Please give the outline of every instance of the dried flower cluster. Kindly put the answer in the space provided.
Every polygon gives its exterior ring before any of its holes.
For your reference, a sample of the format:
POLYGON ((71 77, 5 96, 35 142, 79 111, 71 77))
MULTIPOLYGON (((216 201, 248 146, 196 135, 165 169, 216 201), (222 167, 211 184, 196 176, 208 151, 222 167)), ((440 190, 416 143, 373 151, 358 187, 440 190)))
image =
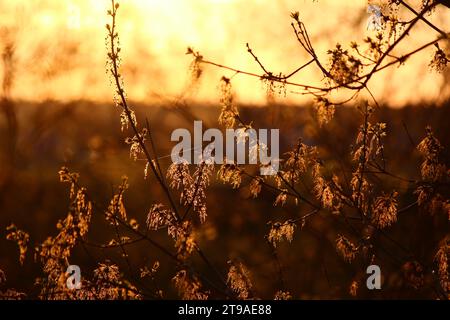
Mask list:
POLYGON ((229 129, 234 128, 235 123, 236 119, 239 115, 238 110, 233 100, 232 87, 230 78, 222 77, 219 85, 220 91, 220 96, 221 112, 218 120, 220 124, 229 129))
POLYGON ((217 174, 219 179, 225 183, 226 183, 230 184, 234 189, 238 189, 242 182, 242 171, 239 167, 239 166, 233 163, 226 163, 222 165, 221 166, 217 174))
POLYGON ((176 274, 172 280, 182 300, 204 300, 208 299, 209 293, 202 291, 202 287, 200 282, 196 279, 190 278, 186 270, 181 270, 176 274))
MULTIPOLYGON (((318 152, 316 147, 312 146, 312 147, 305 144, 299 139, 294 149, 286 153, 286 160, 284 168, 285 169, 282 173, 284 179, 291 182, 295 183, 299 182, 303 174, 306 173, 309 168, 313 168, 318 162, 318 152)), ((278 180, 278 185, 282 182, 278 180)))
POLYGON ((350 262, 351 262, 356 258, 358 251, 358 247, 354 244, 348 239, 344 236, 340 234, 336 240, 336 248, 339 254, 343 257, 345 261, 350 262))
MULTIPOLYGON (((247 44, 247 49, 261 69, 262 74, 241 71, 205 60, 200 53, 189 47, 187 53, 194 58, 190 67, 192 85, 196 85, 201 77, 203 64, 208 64, 241 74, 256 77, 263 82, 270 100, 276 95, 286 95, 288 85, 294 86, 314 99, 320 132, 332 120, 340 105, 352 101, 363 91, 367 91, 372 100, 365 101, 359 109, 363 118, 350 154, 335 162, 309 137, 297 137, 297 143, 280 160, 280 169, 272 178, 255 173, 245 166, 238 166, 230 159, 217 170, 217 178, 235 189, 246 188, 243 193, 255 198, 273 194, 269 201, 283 214, 281 222, 269 222, 267 239, 276 267, 278 286, 269 293, 277 300, 290 300, 296 292, 283 279, 283 252, 279 242, 295 243, 302 235, 294 236, 296 229, 305 227, 307 219, 313 219, 320 213, 320 219, 308 222, 308 231, 321 238, 314 228, 326 224, 329 219, 335 219, 329 225, 338 255, 355 268, 363 264, 385 262, 380 256, 392 257, 384 240, 394 247, 401 247, 393 265, 401 262, 396 272, 403 275, 403 284, 425 292, 436 292, 436 298, 450 298, 449 249, 448 233, 439 244, 433 243, 434 262, 437 268, 435 274, 401 242, 389 237, 390 227, 403 222, 402 212, 423 210, 433 215, 423 217, 440 221, 442 212, 450 221, 450 201, 448 197, 448 171, 443 147, 430 128, 426 128, 426 136, 416 147, 423 159, 420 169, 420 177, 406 178, 389 171, 384 141, 387 134, 387 123, 370 121, 379 104, 369 88, 369 80, 380 71, 392 65, 405 63, 408 57, 435 44, 437 49, 430 67, 440 72, 448 65, 448 56, 437 43, 444 39, 442 35, 418 50, 398 56, 394 48, 425 15, 432 12, 435 1, 424 1, 421 11, 410 21, 401 20, 399 8, 404 1, 391 0, 382 10, 382 29, 377 34, 364 39, 363 44, 351 43, 348 51, 340 44, 328 52, 328 65, 322 64, 298 12, 291 15, 294 20, 291 25, 298 43, 311 59, 290 74, 271 72, 247 44), (315 66, 323 75, 324 81, 316 85, 296 84, 291 78, 303 69, 315 66), (345 102, 332 101, 333 93, 339 90, 353 93, 345 102), (417 201, 409 203, 413 190, 417 196, 417 201), (344 168, 336 170, 337 161, 344 168)), ((203 246, 208 241, 207 204, 207 192, 216 169, 213 163, 201 159, 195 167, 182 160, 165 168, 158 157, 149 125, 143 126, 128 102, 121 73, 120 46, 117 23, 119 5, 113 0, 108 14, 112 22, 107 25, 107 71, 114 89, 114 102, 120 110, 119 119, 132 160, 145 162, 144 176, 159 189, 151 200, 145 223, 129 217, 134 207, 127 207, 128 181, 126 176, 105 204, 97 203, 79 181, 79 175, 64 167, 59 172, 60 181, 69 185, 69 208, 66 216, 57 222, 57 233, 35 247, 35 259, 42 267, 42 277, 35 280, 39 299, 126 299, 163 298, 166 294, 158 285, 159 270, 178 270, 167 278, 182 299, 206 299, 210 298, 245 299, 259 298, 258 285, 252 283, 249 269, 240 262, 230 261, 226 276, 213 264, 203 246), (98 248, 105 257, 101 263, 95 262, 88 272, 83 272, 80 290, 70 290, 67 286, 68 275, 66 271, 78 246, 90 255, 90 249, 98 248), (164 260, 136 265, 128 246, 143 241, 172 261, 174 268, 167 268, 164 260), (95 221, 103 222, 113 236, 95 243, 88 233, 95 221), (119 262, 108 261, 108 250, 118 250, 124 266, 119 262), (101 214, 92 220, 93 212, 101 214), (161 237, 169 240, 160 244, 161 237)), ((240 115, 234 98, 231 77, 223 76, 219 83, 221 111, 217 122, 226 129, 238 128, 238 142, 248 142, 247 130, 258 126, 240 115)), ((29 234, 12 224, 7 229, 6 238, 19 244, 19 264, 24 264, 30 240, 29 234)), ((360 297, 362 290, 360 271, 341 289, 344 296, 360 297)), ((20 299, 27 296, 12 289, 0 292, 0 299, 20 299)), ((258 151, 268 147, 259 141, 249 148, 249 158, 256 159, 258 151)), ((0 269, 0 286, 4 286, 6 279, 5 273, 0 269)))
POLYGON ((167 172, 167 176, 170 181, 170 186, 181 191, 180 202, 187 206, 188 208, 192 208, 198 215, 201 223, 205 222, 207 214, 206 199, 206 190, 209 185, 211 176, 214 169, 214 164, 202 160, 197 167, 192 176, 190 172, 188 164, 186 162, 172 163, 167 172))
POLYGON ((286 189, 280 189, 280 193, 277 196, 275 200, 273 205, 276 206, 283 206, 286 202, 288 198, 288 190, 286 189))
POLYGON ((349 293, 352 297, 356 297, 358 293, 359 285, 359 283, 355 280, 353 281, 352 281, 349 289, 349 293))
POLYGON ((412 286, 413 288, 417 289, 421 288, 424 284, 424 271, 422 266, 419 262, 415 261, 407 261, 402 267, 403 274, 408 285, 412 286))
POLYGON ((150 230, 158 230, 162 228, 168 228, 168 234, 174 238, 176 238, 176 218, 174 214, 171 210, 167 209, 161 204, 155 204, 150 208, 147 218, 147 225, 150 230))
MULTIPOLYGON (((20 300, 26 298, 26 294, 18 291, 14 289, 7 289, 4 291, 0 291, 0 300, 20 300)), ((0 289, 6 282, 6 276, 3 270, 0 269, 0 289)))
POLYGON ((287 221, 283 223, 275 222, 277 223, 271 223, 271 228, 268 237, 268 241, 276 248, 278 243, 282 241, 284 239, 289 242, 292 242, 296 225, 294 221, 287 221))
POLYGON ((376 226, 381 229, 393 225, 397 220, 397 199, 398 193, 394 191, 392 194, 380 196, 375 200, 372 212, 372 223, 376 226))
POLYGON ((105 263, 99 263, 98 267, 94 270, 94 274, 92 286, 92 293, 95 299, 108 300, 119 300, 140 299, 142 298, 135 287, 124 281, 117 265, 112 264, 108 261, 105 263))
POLYGON ((229 262, 230 266, 227 277, 227 282, 230 285, 231 289, 237 293, 239 299, 248 299, 251 295, 251 291, 253 286, 250 279, 250 274, 246 267, 241 263, 237 263, 229 262))
POLYGON ((145 152, 142 146, 143 143, 145 142, 147 133, 147 128, 143 128, 142 133, 140 133, 132 138, 126 138, 125 141, 126 144, 130 145, 130 158, 131 158, 135 161, 137 161, 141 155, 143 155, 145 152))
POLYGON ((285 77, 281 74, 279 76, 275 76, 270 73, 266 75, 263 75, 261 78, 262 83, 265 88, 266 92, 266 95, 269 100, 273 99, 277 96, 284 97, 286 97, 287 93, 287 87, 286 82, 285 80, 281 81, 275 81, 275 79, 281 79, 285 77))
POLYGON ((43 243, 35 248, 35 258, 41 262, 46 278, 38 279, 38 283, 42 286, 41 291, 41 297, 46 297, 55 299, 60 298, 67 298, 71 296, 66 287, 66 276, 65 272, 69 262, 70 257, 74 248, 82 239, 87 234, 89 227, 92 214, 92 204, 87 198, 86 189, 78 186, 78 175, 70 172, 65 166, 59 171, 61 181, 71 185, 70 192, 70 204, 69 211, 65 219, 58 221, 57 225, 58 233, 56 236, 47 238, 43 243))
POLYGON ((442 288, 446 293, 448 298, 450 298, 450 269, 449 265, 450 257, 450 242, 447 238, 440 247, 437 252, 435 256, 435 261, 438 267, 438 272, 440 283, 442 288))
POLYGON ((361 109, 364 121, 360 128, 352 155, 353 157, 353 161, 357 163, 357 167, 354 173, 351 181, 352 191, 352 198, 361 212, 366 216, 370 206, 369 202, 372 191, 372 185, 366 178, 365 172, 371 162, 379 165, 377 161, 380 157, 382 162, 384 162, 383 143, 383 139, 386 135, 386 123, 378 123, 374 124, 370 123, 369 119, 373 112, 373 109, 367 102, 362 109, 361 109))
POLYGON ((438 139, 434 136, 432 131, 430 127, 427 127, 426 131, 427 135, 419 144, 417 148, 424 158, 424 161, 421 166, 421 174, 423 179, 431 181, 437 181, 441 179, 446 173, 447 175, 446 165, 440 162, 439 156, 443 148, 440 143, 438 139))
POLYGON ((13 224, 11 224, 6 228, 7 234, 6 239, 8 240, 15 241, 17 244, 19 248, 19 259, 21 266, 24 263, 28 246, 29 238, 29 234, 19 229, 13 224))
POLYGON ((292 296, 290 292, 286 291, 278 290, 275 295, 274 300, 292 300, 292 296))
POLYGON ((444 212, 450 221, 450 200, 440 194, 438 186, 440 184, 445 184, 449 177, 449 172, 445 163, 441 159, 441 153, 443 149, 442 145, 434 135, 430 127, 426 127, 426 136, 419 144, 417 148, 424 159, 421 165, 420 169, 423 182, 419 185, 415 191, 418 198, 418 204, 429 213, 433 215, 444 212))

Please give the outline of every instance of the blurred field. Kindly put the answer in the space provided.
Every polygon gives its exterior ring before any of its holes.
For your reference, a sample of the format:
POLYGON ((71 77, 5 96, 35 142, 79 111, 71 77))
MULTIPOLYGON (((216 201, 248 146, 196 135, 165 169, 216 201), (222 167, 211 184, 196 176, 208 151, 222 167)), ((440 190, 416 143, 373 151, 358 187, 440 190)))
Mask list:
MULTIPOLYGON (((62 165, 81 174, 81 183, 85 185, 98 207, 107 207, 114 187, 119 184, 122 175, 128 175, 130 187, 125 196, 128 214, 144 226, 150 204, 161 200, 162 196, 151 176, 147 181, 143 177, 144 162, 131 162, 118 119, 119 110, 111 104, 98 104, 82 101, 63 104, 50 101, 36 104, 13 101, 3 101, 0 119, 0 267, 8 274, 8 286, 33 293, 33 279, 39 275, 39 269, 33 261, 33 247, 56 233, 55 223, 66 215, 68 203, 68 187, 59 182, 57 173, 62 165), (5 228, 12 222, 30 234, 31 242, 24 266, 19 267, 17 245, 5 239, 5 228)), ((204 251, 221 272, 226 273, 228 260, 234 257, 244 261, 253 274, 256 291, 263 297, 270 298, 278 285, 273 275, 275 267, 270 248, 263 239, 268 230, 267 221, 281 221, 307 211, 304 206, 291 203, 282 208, 272 206, 276 196, 266 189, 258 200, 251 199, 246 181, 237 191, 214 180, 208 191, 208 221, 200 230, 199 239, 204 251)), ((308 221, 303 230, 297 230, 292 244, 281 243, 278 254, 283 264, 285 279, 296 298, 325 298, 348 297, 348 283, 363 269, 358 266, 346 264, 336 253, 334 243, 339 227, 324 213, 308 221)), ((338 107, 335 117, 327 127, 319 128, 311 108, 298 107, 274 104, 266 107, 240 106, 241 117, 255 121, 253 126, 264 128, 280 128, 280 153, 286 152, 301 136, 307 144, 318 144, 320 153, 330 171, 350 168, 349 146, 353 143, 361 117, 353 107, 338 107)), ((437 137, 445 147, 450 146, 448 123, 450 116, 450 102, 440 107, 423 105, 394 109, 383 106, 375 115, 379 120, 387 123, 386 156, 390 170, 400 176, 419 177, 420 159, 412 143, 417 144, 425 134, 425 125, 431 125, 437 137)), ((205 126, 217 127, 217 118, 220 111, 216 106, 193 105, 183 107, 135 105, 138 119, 148 119, 154 135, 160 157, 171 153, 170 133, 176 128, 192 128, 194 119, 202 119, 205 126)), ((433 257, 430 247, 448 232, 448 223, 445 216, 429 217, 415 209, 399 217, 399 222, 389 231, 392 237, 431 265, 433 257)), ((175 297, 173 289, 169 284, 175 267, 153 248, 143 244, 130 247, 130 259, 137 265, 152 265, 155 260, 161 260, 161 267, 156 280, 168 297, 175 297)), ((431 292, 399 286, 403 278, 395 260, 386 255, 385 264, 380 267, 390 275, 384 282, 398 289, 383 291, 383 298, 413 298, 428 297, 431 292)), ((83 272, 91 273, 96 262, 103 259, 105 253, 102 249, 78 247, 71 259, 71 263, 80 265, 83 272)), ((91 243, 107 242, 105 226, 101 222, 101 213, 96 210, 88 238, 91 243)), ((108 249, 108 258, 125 268, 118 249, 108 249)), ((388 251, 400 257, 403 253, 389 241, 378 239, 388 251)), ((171 248, 164 230, 155 237, 171 248)), ((160 159, 164 169, 170 164, 170 157, 160 159)), ((411 198, 399 199, 402 206, 415 201, 411 198)), ((449 160, 449 150, 445 149, 444 156, 449 160)), ((390 179, 386 177, 385 186, 390 186, 390 179)))

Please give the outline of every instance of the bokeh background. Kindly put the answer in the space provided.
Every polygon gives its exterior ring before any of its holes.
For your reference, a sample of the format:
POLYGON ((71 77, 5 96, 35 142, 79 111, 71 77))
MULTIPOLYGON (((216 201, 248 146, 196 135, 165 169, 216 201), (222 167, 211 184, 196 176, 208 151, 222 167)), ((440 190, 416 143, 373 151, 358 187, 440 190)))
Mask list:
MULTIPOLYGON (((129 176, 130 187, 125 200, 129 214, 144 225, 149 206, 162 198, 152 178, 143 180, 143 162, 130 160, 125 133, 120 132, 119 111, 112 102, 113 90, 105 70, 105 46, 108 0, 0 0, 0 75, 3 82, 0 119, 0 268, 6 272, 9 286, 32 292, 34 279, 41 272, 33 261, 33 247, 56 233, 55 223, 67 214, 68 189, 59 183, 57 172, 62 165, 80 173, 82 182, 100 205, 106 206, 122 175, 129 176), (19 267, 17 245, 5 240, 5 228, 12 222, 31 234, 30 249, 23 267, 19 267)), ((149 118, 161 155, 171 153, 170 132, 179 127, 191 128, 194 119, 202 119, 207 127, 218 127, 219 103, 218 83, 221 75, 232 76, 230 72, 206 66, 198 85, 191 86, 188 68, 192 57, 185 55, 187 46, 192 46, 209 60, 260 74, 259 68, 244 46, 248 42, 269 69, 278 72, 288 73, 309 59, 294 38, 290 24, 289 12, 298 11, 308 30, 319 57, 325 62, 326 52, 339 42, 345 46, 374 33, 367 30, 367 1, 297 0, 122 0, 118 23, 123 55, 123 72, 127 94, 141 119, 149 118)), ((398 175, 419 178, 420 157, 411 142, 418 143, 424 135, 426 125, 431 125, 444 146, 449 146, 450 89, 448 68, 442 73, 431 72, 428 65, 435 52, 430 48, 408 60, 405 66, 390 68, 378 74, 371 83, 371 89, 381 105, 375 116, 388 124, 386 156, 398 175)), ((256 290, 269 299, 276 290, 275 269, 270 248, 264 240, 268 220, 279 221, 300 215, 307 210, 292 203, 283 208, 274 208, 275 194, 265 190, 259 200, 252 200, 246 183, 238 191, 213 180, 208 196, 209 219, 199 235, 201 245, 221 271, 226 272, 228 259, 237 258, 245 262, 253 274, 256 290)), ((353 105, 338 108, 335 118, 328 127, 319 128, 310 101, 289 87, 286 96, 267 97, 265 88, 258 79, 236 76, 233 80, 235 96, 243 117, 262 128, 281 128, 281 152, 287 152, 300 136, 309 144, 318 145, 329 170, 340 170, 342 164, 350 166, 349 153, 361 119, 353 105)), ((361 275, 361 266, 350 266, 337 256, 333 243, 340 229, 327 216, 320 216, 297 233, 293 244, 280 246, 280 259, 283 263, 286 280, 295 298, 325 298, 348 297, 348 284, 361 275)), ((429 219, 418 211, 400 218, 402 224, 392 229, 392 236, 432 265, 432 253, 428 248, 448 231, 448 221, 439 216, 429 219), (423 242, 415 235, 426 235, 428 240, 423 242)), ((169 282, 176 268, 153 248, 139 244, 130 249, 131 260, 137 265, 151 265, 158 259, 162 266, 158 279, 168 298, 176 296, 169 282)), ((390 274, 384 281, 396 290, 384 291, 379 298, 417 298, 430 296, 428 289, 414 290, 402 284, 402 275, 397 261, 387 257, 383 267, 390 274)), ((71 261, 91 273, 95 261, 107 258, 121 265, 120 252, 96 250, 89 254, 78 248, 71 261)), ((428 42, 433 31, 420 23, 398 50, 406 52, 428 42)), ((88 239, 93 242, 109 242, 107 228, 95 218, 88 239)), ((303 83, 321 84, 321 75, 313 68, 308 68, 293 79, 303 83)), ((449 28, 450 10, 438 7, 430 20, 444 29, 449 28)), ((171 243, 162 232, 155 237, 170 248, 171 243)), ((392 244, 386 243, 388 250, 400 255, 392 244)), ((404 205, 415 200, 411 197, 400 200, 404 205)), ((161 161, 164 168, 170 164, 170 157, 161 161)), ((346 97, 345 93, 338 93, 335 97, 346 97)), ((384 1, 370 1, 381 6, 384 1)), ((364 297, 375 297, 367 291, 364 297)), ((407 11, 398 13, 408 18, 407 11)))

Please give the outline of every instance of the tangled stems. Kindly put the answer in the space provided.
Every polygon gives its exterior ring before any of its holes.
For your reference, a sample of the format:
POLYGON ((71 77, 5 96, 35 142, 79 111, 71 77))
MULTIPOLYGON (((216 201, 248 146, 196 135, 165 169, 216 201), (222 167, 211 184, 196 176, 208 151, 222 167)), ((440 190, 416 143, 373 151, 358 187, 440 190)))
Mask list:
MULTIPOLYGON (((330 72, 319 59, 315 52, 311 42, 306 28, 302 21, 300 21, 298 13, 290 14, 294 21, 291 25, 297 40, 301 46, 312 58, 292 72, 286 75, 277 75, 269 70, 261 61, 251 48, 249 44, 246 45, 248 53, 252 56, 258 65, 263 70, 263 75, 238 69, 220 64, 206 59, 197 52, 191 49, 187 52, 193 54, 198 63, 206 64, 231 71, 238 74, 254 77, 271 82, 277 82, 284 86, 287 85, 294 87, 299 87, 303 90, 302 95, 311 95, 318 97, 326 95, 341 88, 345 88, 356 92, 350 98, 340 102, 332 102, 333 105, 340 105, 348 102, 354 99, 360 91, 364 89, 368 91, 375 104, 378 104, 368 88, 368 84, 371 78, 379 72, 398 63, 402 64, 410 57, 423 50, 439 43, 440 41, 448 39, 448 34, 441 30, 424 18, 424 15, 432 10, 437 5, 436 1, 424 7, 420 12, 416 11, 403 1, 399 2, 416 15, 408 24, 408 26, 398 38, 383 52, 381 52, 381 56, 376 60, 363 56, 363 58, 368 59, 370 63, 369 65, 361 64, 367 66, 372 65, 372 68, 367 73, 360 75, 356 74, 343 81, 333 85, 323 87, 295 82, 288 80, 300 71, 314 63, 323 74, 326 79, 334 80, 334 76, 330 72), (437 38, 399 57, 394 57, 390 54, 405 38, 419 21, 422 21, 439 33, 437 38), (389 56, 394 59, 384 64, 383 61, 389 56)), ((356 52, 361 55, 356 46, 355 48, 356 52)))

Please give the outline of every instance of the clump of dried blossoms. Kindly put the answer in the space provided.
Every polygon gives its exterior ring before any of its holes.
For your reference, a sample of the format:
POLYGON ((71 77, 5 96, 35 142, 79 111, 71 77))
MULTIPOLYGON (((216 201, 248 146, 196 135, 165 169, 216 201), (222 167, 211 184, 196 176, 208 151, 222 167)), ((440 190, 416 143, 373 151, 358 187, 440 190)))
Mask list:
POLYGON ((169 184, 171 187, 181 191, 180 202, 189 208, 192 208, 198 215, 201 223, 205 222, 207 217, 206 194, 206 190, 209 185, 211 176, 214 170, 214 164, 207 161, 201 161, 192 175, 191 175, 188 164, 184 161, 179 161, 181 162, 171 164, 167 172, 167 177, 169 180, 169 184))
POLYGON ((343 235, 340 235, 336 240, 336 248, 339 254, 343 257, 345 261, 350 262, 352 262, 356 257, 358 253, 359 248, 343 235))
POLYGON ((283 223, 275 222, 277 223, 271 223, 271 228, 268 237, 268 241, 276 248, 278 243, 282 241, 284 239, 289 242, 292 242, 296 225, 297 224, 293 221, 289 221, 289 220, 283 223))
POLYGON ((236 119, 239 115, 238 110, 233 100, 233 97, 231 81, 230 78, 222 77, 219 85, 220 91, 220 96, 221 112, 218 120, 220 124, 227 128, 234 128, 235 123, 236 119))
POLYGON ((444 239, 443 243, 439 248, 435 256, 435 261, 438 267, 438 274, 440 281, 441 286, 446 293, 448 298, 450 298, 450 263, 449 265, 450 259, 450 243, 449 239, 444 239))
POLYGON ((202 286, 199 280, 195 278, 191 278, 186 270, 181 270, 174 276, 172 280, 182 300, 204 300, 208 299, 209 293, 202 290, 202 286))
MULTIPOLYGON (((207 215, 207 203, 206 192, 215 169, 212 163, 202 160, 194 169, 185 161, 174 162, 164 175, 159 163, 149 126, 142 128, 133 109, 128 102, 120 69, 120 44, 116 23, 118 4, 114 0, 108 13, 112 22, 106 26, 108 52, 107 69, 114 87, 114 102, 121 109, 120 118, 121 130, 129 136, 125 139, 132 160, 145 160, 145 179, 152 172, 168 200, 152 203, 146 217, 146 229, 141 231, 138 221, 128 217, 124 198, 129 184, 125 177, 106 206, 98 210, 114 230, 116 236, 106 244, 90 243, 87 239, 94 205, 85 188, 79 185, 79 176, 65 168, 60 170, 60 181, 70 185, 70 205, 66 217, 58 222, 56 235, 48 238, 35 248, 35 258, 42 266, 44 276, 36 281, 41 299, 142 299, 146 286, 137 287, 141 280, 149 280, 155 288, 151 297, 163 298, 163 292, 154 284, 160 262, 155 262, 150 271, 146 265, 136 268, 130 263, 127 246, 137 241, 146 241, 171 258, 179 271, 171 279, 181 299, 207 299, 219 295, 229 298, 249 299, 256 298, 249 271, 241 262, 231 262, 226 279, 212 266, 200 248, 201 236, 200 227, 204 227, 207 215), (82 276, 82 289, 74 291, 68 290, 66 268, 77 245, 98 247, 102 249, 118 248, 129 270, 127 274, 120 271, 119 265, 108 260, 95 265, 91 277, 82 276), (225 292, 214 292, 215 286, 206 275, 195 270, 196 261, 191 261, 195 252, 210 270, 217 273, 225 292), (152 238, 152 231, 164 230, 173 241, 175 248, 167 249, 152 238), (179 203, 172 202, 173 190, 179 191, 179 203), (198 224, 192 214, 198 216, 198 224), (124 228, 128 234, 120 234, 124 228)), ((382 238, 389 227, 400 221, 400 213, 417 206, 433 214, 444 212, 450 217, 450 204, 445 192, 449 174, 442 152, 443 148, 429 127, 425 138, 417 147, 423 159, 420 180, 399 179, 416 187, 417 202, 401 208, 404 195, 392 190, 384 191, 378 177, 384 175, 396 179, 400 178, 386 170, 383 141, 386 135, 387 124, 370 122, 374 109, 366 102, 360 110, 363 118, 351 153, 352 173, 350 181, 326 161, 319 159, 320 148, 308 145, 300 139, 280 163, 281 170, 272 177, 251 174, 243 167, 228 161, 218 169, 217 178, 237 189, 246 185, 246 178, 250 179, 248 187, 251 197, 257 198, 265 187, 276 195, 274 204, 279 210, 296 216, 281 222, 271 223, 267 238, 275 258, 281 242, 294 242, 296 227, 304 227, 307 219, 319 212, 342 223, 351 236, 344 236, 339 229, 335 244, 337 253, 348 263, 352 263, 360 256, 373 261, 378 257, 376 238, 382 238), (305 215, 297 215, 304 206, 312 209, 305 215)), ((339 44, 328 52, 328 65, 321 64, 298 12, 292 14, 294 31, 299 43, 312 59, 289 75, 269 72, 248 45, 248 51, 264 71, 263 76, 228 68, 238 74, 242 73, 255 76, 266 86, 268 98, 273 99, 275 94, 286 95, 286 85, 293 85, 314 98, 317 117, 321 128, 331 121, 340 103, 331 100, 332 92, 339 89, 350 90, 355 93, 348 101, 353 101, 360 91, 366 90, 378 105, 368 87, 368 82, 373 75, 387 66, 404 63, 410 54, 397 57, 392 51, 395 41, 406 35, 418 19, 404 22, 398 17, 400 1, 391 0, 381 11, 381 30, 376 35, 365 38, 363 47, 353 42, 348 50, 339 44), (323 75, 325 87, 297 84, 288 79, 308 65, 315 65, 323 75)), ((245 142, 247 138, 246 131, 254 127, 252 122, 244 123, 234 100, 231 78, 222 77, 219 84, 221 109, 218 121, 226 130, 238 127, 239 139, 245 142)), ((401 268, 406 282, 414 288, 419 289, 426 285, 426 271, 422 264, 411 257, 399 257, 404 262, 401 268)), ((440 285, 448 297, 450 289, 448 238, 443 239, 434 257, 440 285)), ((7 229, 7 239, 17 242, 19 249, 19 262, 24 263, 29 243, 29 235, 12 224, 7 229)), ((194 56, 190 68, 192 85, 197 85, 202 73, 202 64, 218 65, 205 60, 200 53, 188 48, 187 54, 194 56)), ((441 73, 448 64, 447 54, 437 44, 438 39, 433 43, 437 49, 429 66, 441 73)), ((359 296, 360 279, 356 275, 344 291, 354 297, 359 296)), ((291 300, 292 294, 283 286, 283 290, 273 290, 275 299, 291 300)), ((0 291, 0 298, 24 298, 23 294, 12 290, 0 291)), ((256 155, 260 149, 266 147, 258 142, 249 152, 249 156, 256 155)), ((428 10, 436 1, 425 1, 421 10, 428 10)), ((0 269, 0 286, 5 282, 5 274, 0 269)))
POLYGON ((450 60, 447 56, 445 52, 440 48, 438 43, 435 44, 436 50, 436 51, 431 62, 430 61, 429 67, 433 70, 440 73, 444 71, 446 68, 450 60))
MULTIPOLYGON (((20 300, 26 298, 26 294, 18 291, 14 289, 7 289, 4 291, 0 291, 0 300, 20 300)), ((3 270, 0 269, 0 287, 2 287, 6 282, 6 276, 3 270)))

